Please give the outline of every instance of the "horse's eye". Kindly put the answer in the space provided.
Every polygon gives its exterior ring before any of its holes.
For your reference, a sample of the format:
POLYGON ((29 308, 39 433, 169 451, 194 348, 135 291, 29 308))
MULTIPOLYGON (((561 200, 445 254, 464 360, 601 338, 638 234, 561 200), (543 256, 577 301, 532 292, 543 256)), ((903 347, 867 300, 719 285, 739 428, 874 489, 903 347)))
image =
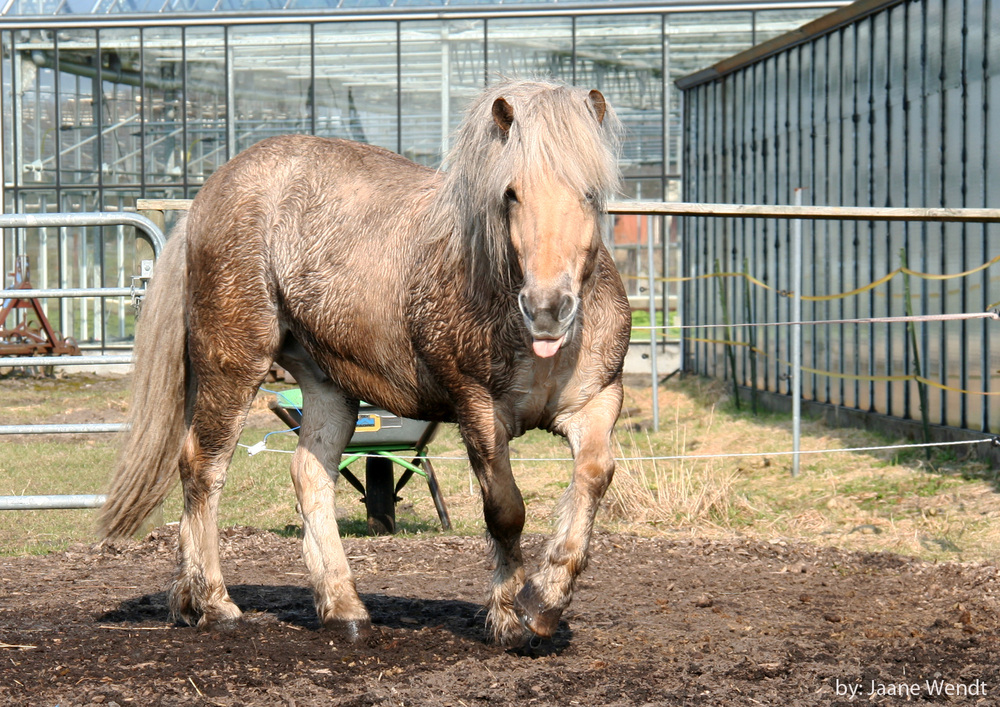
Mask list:
POLYGON ((504 199, 509 203, 518 203, 518 198, 516 192, 513 188, 508 188, 504 195, 504 199))
POLYGON ((599 194, 595 191, 589 191, 584 195, 587 201, 592 204, 597 202, 599 198, 599 194))

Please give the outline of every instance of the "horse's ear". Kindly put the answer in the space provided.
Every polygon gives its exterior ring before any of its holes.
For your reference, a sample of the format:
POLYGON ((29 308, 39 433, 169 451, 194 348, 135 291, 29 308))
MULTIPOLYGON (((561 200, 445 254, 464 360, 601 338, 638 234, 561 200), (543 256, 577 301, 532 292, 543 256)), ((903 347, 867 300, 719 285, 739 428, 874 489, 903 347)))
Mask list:
POLYGON ((495 122, 505 137, 507 136, 514 121, 513 110, 509 103, 501 96, 494 101, 492 108, 492 114, 495 122))
POLYGON ((606 111, 607 106, 606 101, 602 93, 595 89, 589 92, 589 101, 596 115, 599 124, 602 124, 606 111))

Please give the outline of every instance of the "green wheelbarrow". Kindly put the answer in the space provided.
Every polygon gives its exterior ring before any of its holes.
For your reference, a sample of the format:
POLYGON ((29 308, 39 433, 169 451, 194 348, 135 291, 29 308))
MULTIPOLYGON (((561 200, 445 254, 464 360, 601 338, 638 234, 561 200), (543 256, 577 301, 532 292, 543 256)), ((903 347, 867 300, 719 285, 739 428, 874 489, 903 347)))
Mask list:
MULTIPOLYGON (((355 431, 345 450, 345 455, 339 466, 339 474, 359 491, 366 506, 368 526, 373 535, 390 534, 395 531, 395 506, 401 499, 398 494, 416 473, 427 478, 430 493, 443 529, 449 530, 451 526, 446 506, 431 461, 427 456, 427 447, 436 433, 438 424, 401 417, 381 408, 362 402, 359 409, 355 431), (362 457, 366 461, 365 484, 347 467, 362 457), (399 465, 403 470, 398 480, 394 481, 394 464, 399 465), (401 455, 402 451, 414 453, 401 455)), ((281 392, 269 405, 273 413, 297 433, 302 417, 302 394, 299 388, 281 392)))

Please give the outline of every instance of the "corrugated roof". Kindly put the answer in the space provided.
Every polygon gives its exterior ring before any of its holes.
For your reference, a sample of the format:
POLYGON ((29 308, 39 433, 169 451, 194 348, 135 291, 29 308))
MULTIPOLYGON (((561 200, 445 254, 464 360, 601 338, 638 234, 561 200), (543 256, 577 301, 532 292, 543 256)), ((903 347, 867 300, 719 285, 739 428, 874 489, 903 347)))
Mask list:
POLYGON ((45 18, 49 19, 88 16, 123 17, 144 17, 168 15, 172 17, 216 15, 266 15, 304 13, 335 13, 368 15, 436 12, 449 16, 456 13, 519 13, 590 12, 604 9, 614 12, 676 12, 806 8, 831 4, 821 0, 530 0, 0 0, 0 16, 22 19, 45 18))

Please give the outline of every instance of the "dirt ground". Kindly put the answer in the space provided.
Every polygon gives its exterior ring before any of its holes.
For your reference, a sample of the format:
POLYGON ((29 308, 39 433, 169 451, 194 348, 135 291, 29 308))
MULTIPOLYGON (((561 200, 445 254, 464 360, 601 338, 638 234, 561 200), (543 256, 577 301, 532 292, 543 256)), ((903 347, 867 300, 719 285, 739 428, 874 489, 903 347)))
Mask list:
MULTIPOLYGON (((0 704, 69 707, 75 705, 591 705, 844 705, 868 702, 896 704, 906 700, 1000 705, 1000 584, 995 566, 930 564, 888 555, 853 554, 810 546, 733 539, 729 541, 596 535, 592 561, 555 639, 543 645, 510 652, 485 642, 482 604, 489 568, 482 539, 461 537, 348 539, 346 545, 361 591, 378 628, 366 646, 341 645, 317 625, 297 539, 245 528, 224 531, 223 562, 232 595, 249 620, 232 632, 208 632, 170 624, 164 594, 174 568, 176 530, 163 527, 143 541, 100 550, 82 545, 48 556, 0 558, 0 704)), ((527 555, 538 557, 542 538, 526 539, 527 555)))

